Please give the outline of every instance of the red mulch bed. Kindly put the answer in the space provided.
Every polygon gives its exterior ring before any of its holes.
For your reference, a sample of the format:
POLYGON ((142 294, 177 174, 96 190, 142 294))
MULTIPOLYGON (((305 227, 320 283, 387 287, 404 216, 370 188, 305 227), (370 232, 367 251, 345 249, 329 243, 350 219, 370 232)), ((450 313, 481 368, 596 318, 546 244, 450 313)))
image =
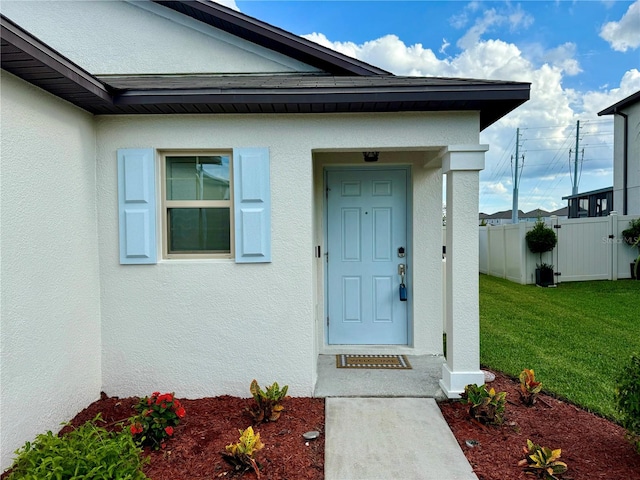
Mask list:
MULTIPOLYGON (((145 449, 145 455, 150 455, 150 462, 145 468, 146 475, 153 480, 174 480, 228 478, 235 475, 233 468, 221 457, 226 445, 237 442, 239 438, 239 429, 244 429, 251 425, 253 420, 246 410, 254 404, 254 400, 228 396, 221 396, 194 400, 179 399, 186 411, 186 415, 175 429, 174 438, 168 441, 165 449, 157 451, 145 449)), ((260 433, 261 440, 266 446, 256 454, 261 467, 261 480, 322 480, 324 461, 324 399, 300 398, 288 398, 283 403, 285 409, 277 421, 253 425, 255 431, 260 433), (302 434, 312 430, 320 431, 318 440, 306 441, 302 434)), ((137 414, 132 407, 138 402, 138 398, 105 397, 95 402, 77 415, 70 423, 75 426, 92 419, 100 412, 107 423, 113 423, 137 414)), ((257 478, 252 471, 243 476, 248 479, 257 478)), ((115 429, 116 425, 110 425, 107 429, 115 429)))
POLYGON ((524 458, 522 451, 528 438, 539 445, 555 449, 560 448, 562 452, 560 460, 567 464, 568 470, 561 478, 565 480, 640 480, 640 456, 624 438, 624 430, 614 423, 569 404, 546 395, 538 395, 539 399, 533 407, 525 407, 519 400, 519 382, 496 372, 496 380, 488 384, 497 391, 507 391, 507 402, 504 424, 499 427, 482 425, 469 419, 468 407, 460 402, 445 402, 440 405, 441 410, 466 456, 480 480, 522 480, 534 478, 524 474, 522 469, 517 466, 518 461, 524 458), (476 440, 479 444, 471 448, 466 445, 466 440, 476 440))
MULTIPOLYGON (((519 403, 518 382, 498 373, 490 386, 509 393, 504 425, 498 427, 481 425, 469 419, 466 406, 457 401, 442 402, 439 407, 480 480, 529 480, 517 463, 523 458, 522 449, 528 438, 543 446, 562 449, 562 459, 570 469, 561 477, 565 480, 640 480, 640 457, 625 439, 623 429, 609 421, 546 395, 540 395, 537 404, 529 408, 519 403), (468 439, 479 443, 471 448, 466 445, 468 439)), ((238 440, 238 429, 252 425, 252 419, 245 410, 253 404, 253 400, 227 396, 181 401, 187 413, 164 450, 144 452, 151 457, 144 473, 152 480, 212 479, 238 477, 222 457, 225 446, 238 440)), ((261 478, 265 480, 322 480, 324 461, 324 399, 290 398, 284 402, 285 410, 277 421, 254 426, 265 446, 257 455, 262 466, 261 478), (319 430, 319 440, 306 442, 301 435, 309 430, 319 430)), ((76 426, 92 419, 100 412, 111 430, 117 428, 116 422, 134 415, 133 405, 137 403, 137 398, 102 397, 77 415, 71 423, 76 426)), ((254 472, 247 472, 243 478, 256 479, 254 472)))

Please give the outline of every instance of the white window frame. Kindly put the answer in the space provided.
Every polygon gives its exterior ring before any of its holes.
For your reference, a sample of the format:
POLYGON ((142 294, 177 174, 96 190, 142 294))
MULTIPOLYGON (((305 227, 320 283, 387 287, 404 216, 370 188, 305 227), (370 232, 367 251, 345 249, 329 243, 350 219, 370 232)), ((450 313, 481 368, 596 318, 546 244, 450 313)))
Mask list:
POLYGON ((163 258, 168 259, 234 259, 235 253, 234 195, 233 156, 233 150, 208 150, 204 149, 192 150, 165 150, 159 151, 161 171, 160 178, 161 186, 162 222, 162 238, 163 258), (182 157, 204 156, 229 156, 229 179, 230 183, 229 190, 229 200, 167 200, 166 181, 166 165, 167 157, 182 157), (229 208, 230 253, 169 253, 169 211, 173 208, 229 208))

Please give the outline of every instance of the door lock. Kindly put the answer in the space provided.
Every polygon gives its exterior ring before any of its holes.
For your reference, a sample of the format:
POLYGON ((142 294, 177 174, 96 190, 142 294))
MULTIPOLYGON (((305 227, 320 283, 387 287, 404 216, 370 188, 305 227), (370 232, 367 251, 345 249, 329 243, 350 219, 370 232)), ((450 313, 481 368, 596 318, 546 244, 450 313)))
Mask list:
POLYGON ((405 283, 406 265, 404 264, 399 264, 398 267, 398 273, 401 279, 401 281, 399 287, 399 297, 400 301, 407 301, 407 289, 405 283))
POLYGON ((399 247, 397 251, 398 253, 398 257, 400 258, 404 258, 405 256, 405 248, 403 247, 399 247))

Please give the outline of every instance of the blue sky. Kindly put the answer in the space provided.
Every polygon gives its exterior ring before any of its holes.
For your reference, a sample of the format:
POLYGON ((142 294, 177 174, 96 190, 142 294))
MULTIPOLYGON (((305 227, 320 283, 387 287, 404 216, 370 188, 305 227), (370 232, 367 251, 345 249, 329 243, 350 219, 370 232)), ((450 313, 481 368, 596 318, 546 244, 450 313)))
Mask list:
POLYGON ((481 142, 491 145, 486 157, 486 169, 481 173, 480 210, 489 213, 512 208, 512 157, 515 153, 516 128, 521 132, 519 154, 524 156, 519 199, 519 208, 528 211, 538 207, 551 210, 565 206, 562 197, 571 193, 570 159, 575 157, 576 121, 581 122, 578 156, 580 162, 579 191, 587 191, 612 185, 612 117, 597 117, 597 112, 640 90, 640 1, 524 1, 520 2, 440 1, 267 1, 219 0, 249 15, 399 75, 443 76, 523 81, 532 83, 531 100, 481 134, 481 142))

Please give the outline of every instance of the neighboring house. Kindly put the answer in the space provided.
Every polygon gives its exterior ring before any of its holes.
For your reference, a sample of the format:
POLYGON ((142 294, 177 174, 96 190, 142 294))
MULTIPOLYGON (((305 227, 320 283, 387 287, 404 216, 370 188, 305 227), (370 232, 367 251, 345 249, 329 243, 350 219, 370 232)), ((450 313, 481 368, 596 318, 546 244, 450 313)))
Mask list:
POLYGON ((550 216, 555 216, 559 218, 568 218, 568 207, 563 207, 561 208, 550 212, 550 216))
POLYGON ((598 115, 614 115, 614 154, 613 203, 617 212, 623 215, 640 215, 640 90, 613 105, 599 112, 598 115))
POLYGON ((212 2, 197 0, 132 2, 1 2, 2 214, 1 467, 8 467, 14 450, 44 430, 54 428, 104 393, 120 396, 143 395, 159 389, 190 398, 224 394, 247 396, 250 381, 287 383, 293 396, 313 395, 319 354, 356 353, 442 354, 443 294, 446 299, 447 359, 440 384, 447 395, 456 397, 466 384, 484 382, 479 363, 478 278, 478 229, 475 225, 480 174, 488 146, 479 144, 479 132, 529 99, 529 83, 437 78, 399 77, 212 2), (446 286, 442 282, 442 175, 447 174, 446 286), (405 265, 408 301, 399 301, 399 265, 405 265))
MULTIPOLYGON (((479 213, 479 219, 481 224, 483 220, 487 226, 494 226, 499 225, 512 224, 512 210, 507 210, 494 213, 495 214, 489 214, 479 213)), ((519 222, 535 222, 539 218, 547 218, 553 215, 562 216, 566 216, 566 212, 562 209, 553 212, 549 212, 542 209, 535 209, 526 213, 521 210, 518 210, 518 218, 519 222)))
POLYGON ((608 216, 614 209, 614 191, 613 187, 609 187, 592 191, 580 193, 563 197, 562 198, 568 202, 567 210, 568 214, 568 218, 595 217, 608 216))
POLYGON ((547 218, 551 216, 550 212, 546 211, 542 209, 535 209, 518 217, 520 221, 529 222, 536 222, 540 218, 547 218))
MULTIPOLYGON (((487 225, 492 226, 508 224, 512 224, 512 210, 506 210, 504 211, 500 211, 493 214, 479 214, 479 222, 485 221, 487 225)), ((521 218, 524 214, 524 212, 518 209, 518 217, 521 218)))

